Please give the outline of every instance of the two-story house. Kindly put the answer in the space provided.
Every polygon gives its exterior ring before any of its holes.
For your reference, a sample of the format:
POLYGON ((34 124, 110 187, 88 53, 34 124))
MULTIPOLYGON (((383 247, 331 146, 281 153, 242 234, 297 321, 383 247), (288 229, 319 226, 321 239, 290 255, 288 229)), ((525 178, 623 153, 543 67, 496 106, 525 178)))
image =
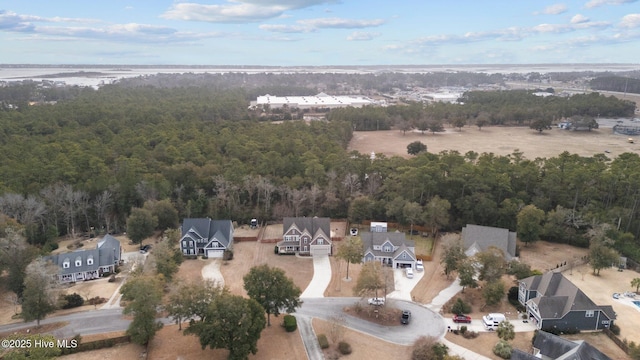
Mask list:
POLYGON ((109 235, 107 235, 98 242, 95 249, 85 249, 72 252, 52 255, 45 257, 45 260, 54 263, 59 267, 58 280, 64 283, 81 281, 95 279, 115 272, 117 267, 120 263, 122 251, 119 240, 109 235))
POLYGON ((283 219, 283 240, 277 243, 278 254, 296 253, 308 255, 332 255, 332 248, 330 222, 330 218, 306 217, 287 217, 283 219))
POLYGON ((582 330, 599 330, 610 327, 616 318, 616 314, 611 306, 598 306, 575 285, 565 277, 562 273, 550 271, 542 275, 533 276, 520 280, 518 299, 520 303, 524 305, 529 316, 536 324, 539 329, 556 329, 561 331, 582 330))
POLYGON ((185 218, 181 228, 180 249, 184 255, 197 255, 206 256, 210 258, 222 258, 224 251, 231 248, 233 244, 233 240, 234 228, 231 220, 213 220, 209 218, 185 218))
POLYGON ((416 261, 415 250, 415 242, 410 240, 405 240, 405 233, 395 232, 365 232, 360 234, 363 245, 364 253, 363 262, 373 261, 377 261, 384 265, 396 268, 408 267, 415 268, 416 261))
POLYGON ((516 244, 517 234, 507 229, 494 227, 469 224, 462 228, 461 236, 466 255, 470 257, 479 252, 485 251, 490 247, 495 247, 501 250, 505 256, 505 260, 510 261, 516 256, 516 244))
POLYGON ((543 331, 538 331, 535 336, 533 344, 533 353, 531 354, 525 352, 518 349, 513 349, 510 360, 554 360, 558 359, 567 360, 611 360, 609 357, 585 341, 581 340, 569 340, 553 334, 543 331))

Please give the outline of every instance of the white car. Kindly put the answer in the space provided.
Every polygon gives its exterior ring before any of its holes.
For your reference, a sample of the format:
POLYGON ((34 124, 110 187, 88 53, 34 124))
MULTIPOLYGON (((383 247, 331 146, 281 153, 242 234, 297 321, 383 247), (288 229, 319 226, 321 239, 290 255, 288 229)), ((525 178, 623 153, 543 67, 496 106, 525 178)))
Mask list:
POLYGON ((416 271, 420 271, 420 272, 424 271, 423 261, 421 260, 417 260, 415 265, 416 271))
POLYGON ((353 236, 357 236, 358 234, 358 229, 356 228, 351 228, 350 231, 350 235, 353 236))
POLYGON ((411 267, 407 267, 406 269, 405 267, 405 274, 408 279, 413 279, 414 275, 413 270, 411 267))
POLYGON ((370 305, 379 306, 383 306, 385 303, 385 299, 383 298, 376 297, 372 298, 369 298, 368 300, 368 304, 370 305))

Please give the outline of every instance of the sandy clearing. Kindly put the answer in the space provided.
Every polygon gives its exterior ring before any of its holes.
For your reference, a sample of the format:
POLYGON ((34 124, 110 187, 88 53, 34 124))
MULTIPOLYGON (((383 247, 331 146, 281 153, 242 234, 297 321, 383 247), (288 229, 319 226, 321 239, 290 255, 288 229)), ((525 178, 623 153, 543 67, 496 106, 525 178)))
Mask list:
POLYGON ((589 131, 573 131, 561 130, 556 128, 540 133, 527 127, 485 127, 480 130, 476 127, 465 127, 461 130, 446 127, 446 132, 433 134, 416 131, 404 133, 398 130, 378 131, 356 131, 347 150, 355 150, 363 154, 380 153, 390 156, 410 157, 407 153, 407 144, 418 140, 427 145, 427 151, 431 153, 439 153, 446 150, 455 150, 462 154, 472 151, 479 153, 493 153, 497 155, 508 155, 517 150, 521 151, 527 159, 555 157, 565 151, 588 157, 598 154, 605 154, 606 149, 608 157, 613 158, 624 152, 640 153, 640 140, 633 144, 626 142, 628 137, 614 134, 610 128, 605 128, 589 131))

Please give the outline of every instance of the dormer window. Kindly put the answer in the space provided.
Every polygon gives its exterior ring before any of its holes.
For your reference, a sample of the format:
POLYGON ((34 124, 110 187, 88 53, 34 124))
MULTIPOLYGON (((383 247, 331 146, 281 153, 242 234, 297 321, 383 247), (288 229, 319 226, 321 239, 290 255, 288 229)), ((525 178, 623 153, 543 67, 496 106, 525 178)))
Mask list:
POLYGON ((93 265, 93 256, 89 256, 87 260, 87 265, 93 265))
POLYGON ((82 260, 80 256, 78 256, 75 261, 75 266, 78 267, 82 266, 82 260))
POLYGON ((392 252, 392 247, 389 245, 385 245, 383 249, 384 252, 392 252))
POLYGON ((66 269, 70 267, 70 260, 67 258, 66 258, 63 263, 63 268, 66 269))

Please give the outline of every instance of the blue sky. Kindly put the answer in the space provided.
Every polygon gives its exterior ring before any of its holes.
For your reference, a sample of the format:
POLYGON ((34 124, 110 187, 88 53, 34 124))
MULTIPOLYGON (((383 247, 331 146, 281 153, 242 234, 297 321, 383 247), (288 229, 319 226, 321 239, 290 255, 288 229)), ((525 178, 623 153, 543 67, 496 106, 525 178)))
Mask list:
POLYGON ((0 63, 55 64, 228 65, 274 65, 278 66, 484 64, 583 63, 640 63, 640 0, 587 0, 562 2, 522 0, 497 1, 487 0, 451 0, 205 0, 181 1, 153 0, 0 0, 0 63))

